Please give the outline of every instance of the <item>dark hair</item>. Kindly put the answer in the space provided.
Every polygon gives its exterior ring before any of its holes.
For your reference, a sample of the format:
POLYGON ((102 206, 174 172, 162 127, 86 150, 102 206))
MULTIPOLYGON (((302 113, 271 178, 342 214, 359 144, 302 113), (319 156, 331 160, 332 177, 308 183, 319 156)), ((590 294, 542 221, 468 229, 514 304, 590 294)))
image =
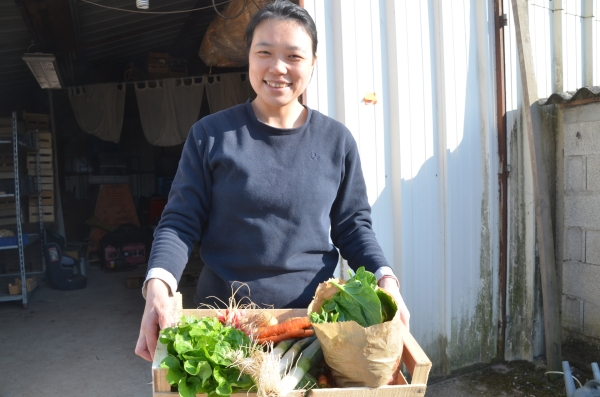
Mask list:
POLYGON ((305 9, 288 0, 276 0, 260 9, 252 18, 248 24, 245 31, 246 45, 247 54, 249 54, 255 28, 262 22, 267 19, 288 20, 294 21, 304 28, 311 39, 313 56, 316 56, 317 46, 317 31, 314 21, 305 9))

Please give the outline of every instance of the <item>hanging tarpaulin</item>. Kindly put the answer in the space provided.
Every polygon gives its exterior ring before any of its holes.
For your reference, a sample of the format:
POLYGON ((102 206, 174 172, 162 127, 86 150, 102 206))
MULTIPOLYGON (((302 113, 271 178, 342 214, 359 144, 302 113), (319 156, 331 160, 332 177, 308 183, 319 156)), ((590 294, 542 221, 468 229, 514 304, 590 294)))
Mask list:
POLYGON ((125 84, 112 83, 110 84, 102 84, 74 87, 68 88, 68 94, 77 122, 81 129, 87 133, 94 135, 103 140, 118 143, 120 139, 123 121, 125 98, 125 84))
POLYGON ((254 99, 256 95, 251 87, 247 73, 230 73, 212 76, 207 77, 206 88, 207 98, 211 114, 238 104, 244 103, 248 99, 254 99))
POLYGON ((136 83, 135 88, 142 127, 147 141, 155 146, 173 146, 184 142, 191 127, 198 119, 204 92, 204 78, 192 78, 188 79, 168 79, 156 81, 152 87, 146 82, 136 83))
POLYGON ((199 50, 199 56, 205 64, 209 66, 228 67, 241 67, 247 64, 246 44, 244 34, 249 21, 256 12, 271 1, 265 0, 231 0, 225 9, 216 16, 209 26, 205 34, 199 50))

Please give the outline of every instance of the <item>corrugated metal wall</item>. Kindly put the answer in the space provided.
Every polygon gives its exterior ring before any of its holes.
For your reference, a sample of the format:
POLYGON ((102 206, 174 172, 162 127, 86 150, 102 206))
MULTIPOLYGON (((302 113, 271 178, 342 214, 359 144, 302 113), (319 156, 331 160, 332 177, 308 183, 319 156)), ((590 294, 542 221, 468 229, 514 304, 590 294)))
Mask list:
MULTIPOLYGON (((530 163, 529 148, 522 112, 521 84, 511 4, 510 0, 504 0, 503 7, 508 16, 509 25, 505 29, 506 120, 509 152, 508 162, 511 166, 511 175, 509 181, 509 227, 507 291, 507 312, 508 320, 505 345, 505 359, 529 359, 544 354, 543 321, 539 266, 536 251, 534 192, 530 163)), ((529 25, 539 98, 548 98, 553 92, 574 91, 584 86, 600 85, 600 0, 530 0, 529 5, 529 25)), ((557 167, 561 167, 559 144, 556 140, 556 117, 551 108, 542 108, 544 129, 543 134, 552 188, 562 173, 557 167)), ((561 275, 561 236, 556 236, 556 244, 558 275, 561 275)), ((560 226, 563 219, 555 217, 554 222, 560 226)))
POLYGON ((493 2, 476 0, 452 1, 340 1, 305 0, 304 4, 318 24, 320 57, 308 94, 308 105, 345 123, 354 134, 359 146, 370 201, 373 207, 374 228, 388 259, 401 279, 403 295, 411 311, 411 331, 434 363, 433 373, 444 373, 476 363, 487 362, 496 356, 498 291, 497 283, 499 248, 498 161, 495 106, 493 2), (377 94, 377 105, 365 103, 364 96, 371 93, 377 94))

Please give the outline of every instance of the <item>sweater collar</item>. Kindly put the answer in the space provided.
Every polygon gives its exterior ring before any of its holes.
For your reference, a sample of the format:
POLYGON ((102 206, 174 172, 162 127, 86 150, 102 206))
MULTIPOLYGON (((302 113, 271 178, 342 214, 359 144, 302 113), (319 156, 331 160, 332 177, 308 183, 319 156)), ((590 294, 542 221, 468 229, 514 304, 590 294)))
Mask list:
POLYGON ((259 120, 256 116, 252 108, 250 99, 248 99, 245 104, 245 107, 249 117, 252 121, 255 126, 268 133, 276 135, 289 135, 294 134, 300 132, 305 129, 310 122, 312 114, 312 110, 306 106, 303 106, 307 109, 308 113, 304 124, 296 128, 277 128, 264 123, 259 120))

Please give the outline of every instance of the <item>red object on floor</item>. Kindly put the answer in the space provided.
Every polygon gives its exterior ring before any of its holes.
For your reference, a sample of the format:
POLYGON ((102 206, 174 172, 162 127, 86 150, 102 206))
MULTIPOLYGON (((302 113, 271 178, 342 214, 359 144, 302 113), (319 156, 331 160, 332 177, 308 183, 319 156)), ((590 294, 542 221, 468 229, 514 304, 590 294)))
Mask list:
POLYGON ((151 198, 150 203, 149 219, 150 225, 157 225, 160 219, 165 206, 167 203, 167 198, 151 198))
POLYGON ((140 243, 135 244, 130 244, 122 247, 121 250, 122 255, 126 262, 130 264, 138 264, 145 263, 146 261, 145 245, 140 243))

